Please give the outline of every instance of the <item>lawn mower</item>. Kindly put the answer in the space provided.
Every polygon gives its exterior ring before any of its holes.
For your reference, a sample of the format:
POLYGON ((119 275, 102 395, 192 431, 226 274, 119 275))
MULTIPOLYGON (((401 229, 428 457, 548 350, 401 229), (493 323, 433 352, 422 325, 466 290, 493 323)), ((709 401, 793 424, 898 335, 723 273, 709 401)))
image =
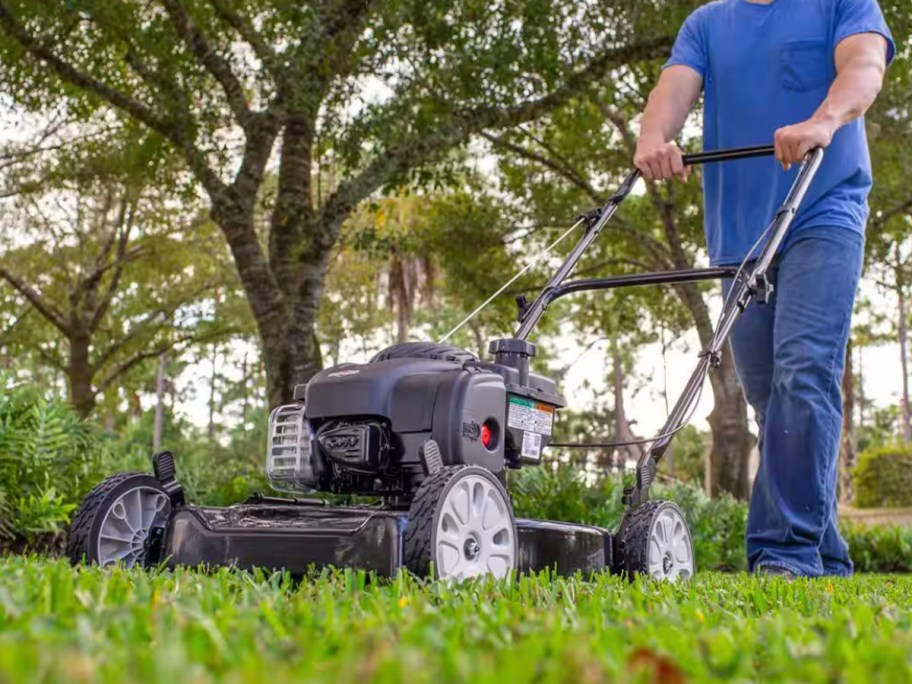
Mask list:
MULTIPOLYGON (((271 487, 292 496, 280 498, 258 494, 228 508, 188 504, 176 476, 174 455, 166 451, 153 455, 153 474, 123 473, 107 478, 87 495, 73 518, 66 551, 73 562, 150 566, 160 564, 282 569, 300 576, 317 566, 351 567, 391 576, 403 567, 417 574, 457 580, 482 575, 504 576, 548 569, 563 574, 607 571, 666 580, 686 579, 696 571, 691 535, 682 511, 673 502, 648 499, 658 464, 675 434, 691 419, 708 371, 719 364, 723 346, 737 317, 750 303, 766 301, 772 290, 765 274, 823 158, 819 148, 806 157, 783 204, 740 267, 715 267, 567 281, 574 267, 629 194, 641 174, 632 170, 605 205, 585 214, 542 253, 548 254, 576 228, 584 234, 532 303, 519 296, 519 325, 513 337, 490 342, 491 361, 442 342, 410 342, 390 346, 365 363, 346 363, 323 370, 293 392, 295 403, 276 407, 269 417, 266 468, 271 487), (537 348, 528 339, 552 301, 573 293, 625 287, 731 279, 715 332, 658 436, 636 442, 644 448, 636 465, 636 481, 624 491, 625 513, 617 532, 586 525, 515 518, 505 484, 507 470, 539 465, 547 447, 612 448, 628 443, 552 444, 555 413, 566 405, 554 381, 529 369, 537 348), (335 505, 314 492, 375 498, 371 504, 335 505)), ((738 160, 774 154, 771 145, 685 155, 685 165, 738 160)), ((493 295, 498 296, 529 266, 493 295)))

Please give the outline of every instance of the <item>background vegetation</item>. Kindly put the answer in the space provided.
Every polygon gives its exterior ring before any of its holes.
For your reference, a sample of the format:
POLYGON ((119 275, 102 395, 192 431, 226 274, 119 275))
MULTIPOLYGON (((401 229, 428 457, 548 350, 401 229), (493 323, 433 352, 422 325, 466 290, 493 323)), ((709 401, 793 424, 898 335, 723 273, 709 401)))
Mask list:
MULTIPOLYGON (((699 3, 695 0, 504 3, 340 0, 292 4, 267 0, 163 0, 157 3, 97 0, 53 4, 0 0, 0 129, 0 510, 0 537, 12 548, 54 546, 78 498, 105 473, 148 467, 149 454, 164 446, 174 451, 191 497, 211 503, 231 503, 264 486, 261 465, 266 412, 324 365, 361 358, 396 340, 437 338, 563 230, 577 213, 603 201, 629 167, 640 112, 682 18, 699 3)), ((864 290, 847 358, 841 497, 860 505, 901 504, 878 448, 912 441, 907 364, 907 310, 912 284, 909 177, 912 148, 909 36, 912 14, 903 2, 883 2, 883 10, 901 48, 867 126, 878 180, 873 197, 864 290), (895 344, 903 394, 894 406, 871 405, 864 353, 882 344, 895 344), (856 470, 858 449, 871 451, 856 470)), ((557 427, 562 439, 645 437, 626 407, 639 392, 667 405, 668 385, 643 368, 643 360, 672 354, 691 353, 710 336, 716 287, 690 286, 582 296, 553 307, 541 331, 539 369, 566 381, 585 353, 605 358, 604 372, 583 382, 557 427)), ((689 426, 661 466, 688 505, 709 567, 736 568, 744 562, 720 537, 740 535, 755 439, 729 354, 708 385, 715 401, 706 432, 689 426)), ((587 276, 704 265, 700 184, 643 184, 577 270, 587 276)), ((517 503, 523 511, 613 525, 618 478, 639 452, 634 448, 591 453, 571 463, 586 475, 578 481, 561 471, 516 477, 517 503), (569 500, 562 511, 552 491, 569 500)), ((553 265, 546 259, 455 336, 456 343, 483 355, 487 340, 510 332, 516 312, 511 296, 535 291, 553 265)), ((698 111, 680 140, 686 148, 698 146, 698 111)))

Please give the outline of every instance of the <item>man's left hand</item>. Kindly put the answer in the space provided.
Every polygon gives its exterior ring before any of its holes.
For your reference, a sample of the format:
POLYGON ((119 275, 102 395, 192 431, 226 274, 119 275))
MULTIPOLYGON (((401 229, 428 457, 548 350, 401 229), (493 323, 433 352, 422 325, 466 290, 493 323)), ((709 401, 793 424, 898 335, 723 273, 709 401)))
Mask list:
POLYGON ((834 133, 833 127, 827 123, 818 119, 812 118, 805 121, 778 129, 775 133, 775 157, 782 164, 784 169, 788 170, 793 163, 801 163, 808 152, 817 147, 826 148, 830 143, 834 133))

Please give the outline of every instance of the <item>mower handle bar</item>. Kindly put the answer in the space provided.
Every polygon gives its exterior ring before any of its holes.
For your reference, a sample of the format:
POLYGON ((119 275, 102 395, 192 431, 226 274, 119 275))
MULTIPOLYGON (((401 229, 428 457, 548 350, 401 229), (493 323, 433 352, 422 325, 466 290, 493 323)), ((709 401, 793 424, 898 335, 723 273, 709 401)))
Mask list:
MULTIPOLYGON (((552 292, 564 282, 580 259, 632 190, 642 173, 635 167, 624 179, 616 191, 608 200, 604 206, 581 216, 580 219, 588 224, 587 231, 533 302, 527 306, 523 304, 519 320, 520 324, 514 335, 515 339, 526 340, 540 320, 553 297, 552 292)), ((774 145, 764 145, 713 150, 684 155, 683 160, 686 166, 767 156, 772 156, 775 152, 774 145)), ((806 168, 811 160, 823 152, 819 147, 807 154, 801 169, 806 168)), ((803 179, 803 174, 799 174, 799 179, 803 179)))
POLYGON ((701 164, 727 161, 773 155, 776 148, 772 145, 764 145, 713 150, 683 155, 683 162, 685 166, 697 165, 701 164))

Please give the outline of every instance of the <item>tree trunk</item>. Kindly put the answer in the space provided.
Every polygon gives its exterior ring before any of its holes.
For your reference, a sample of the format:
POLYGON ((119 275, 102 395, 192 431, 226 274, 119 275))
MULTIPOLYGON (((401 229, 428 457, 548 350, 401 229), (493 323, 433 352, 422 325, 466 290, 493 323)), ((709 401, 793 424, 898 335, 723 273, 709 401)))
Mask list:
POLYGON ((909 395, 907 333, 906 301, 903 282, 897 275, 898 317, 898 329, 902 379, 902 398, 901 415, 903 440, 908 444, 912 439, 912 419, 910 419, 910 399, 909 395))
POLYGON ((153 435, 153 453, 160 451, 162 443, 165 384, 165 368, 167 359, 165 354, 159 355, 159 361, 156 382, 156 402, 154 418, 153 435))
POLYGON ((222 228, 227 240, 256 323, 267 380, 267 400, 270 408, 292 402, 294 387, 309 380, 323 365, 316 337, 316 324, 330 250, 321 244, 319 236, 332 231, 331 227, 309 225, 306 231, 310 238, 307 245, 301 244, 299 252, 294 255, 296 283, 279 285, 256 238, 252 209, 231 198, 221 198, 219 202, 213 201, 212 217, 222 228))
POLYGON ((210 378, 210 382, 208 404, 208 412, 207 435, 209 442, 213 441, 215 434, 215 423, 214 421, 215 409, 217 374, 217 365, 219 354, 218 345, 213 343, 211 357, 210 359, 212 367, 210 378))
POLYGON ((721 364, 718 368, 711 371, 710 376, 714 397, 714 407, 708 418, 712 433, 712 448, 710 454, 710 491, 713 496, 725 491, 740 499, 748 499, 750 495, 749 466, 749 457, 756 440, 748 429, 747 406, 738 380, 730 347, 726 345, 721 364))
POLYGON ((87 418, 95 408, 96 400, 96 394, 91 383, 91 375, 89 354, 90 340, 88 333, 81 331, 74 331, 69 334, 69 361, 67 369, 67 378, 70 403, 78 415, 82 418, 87 418))
POLYGON ((398 247, 394 247, 390 272, 390 297, 396 311, 397 316, 396 339, 397 343, 407 342, 409 336, 411 307, 410 302, 410 289, 404 259, 398 247))
POLYGON ((843 417, 839 461, 839 502, 844 503, 851 503, 854 497, 854 490, 852 476, 852 472, 857 462, 857 453, 854 416, 854 379, 851 339, 847 345, 846 352, 845 370, 842 382, 843 417))
MULTIPOLYGON (((708 418, 712 436, 712 447, 709 455, 708 488, 712 495, 727 492, 740 499, 748 499, 750 495, 749 464, 750 453, 756 441, 748 429, 747 404, 740 386, 733 360, 730 345, 726 344, 723 352, 720 366, 710 371, 709 376, 714 398, 714 407, 708 418)), ((709 345, 713 334, 713 325, 706 304, 698 290, 691 284, 676 285, 676 291, 693 316, 701 344, 705 348, 709 345)))
POLYGON ((864 379, 863 356, 864 347, 859 345, 858 348, 857 387, 858 419, 857 426, 860 429, 865 427, 866 413, 866 398, 864 390, 864 379))
MULTIPOLYGON (((631 429, 626 414, 624 394, 624 388, 626 382, 623 359, 617 338, 613 337, 611 345, 612 361, 613 366, 612 377, 615 425, 614 430, 614 441, 632 441, 636 439, 631 429)), ((613 455, 618 469, 623 469, 628 460, 636 461, 641 455, 635 445, 618 448, 613 455)), ((611 454, 607 452, 602 455, 606 462, 598 464, 600 472, 607 473, 611 465, 610 460, 611 454)))

